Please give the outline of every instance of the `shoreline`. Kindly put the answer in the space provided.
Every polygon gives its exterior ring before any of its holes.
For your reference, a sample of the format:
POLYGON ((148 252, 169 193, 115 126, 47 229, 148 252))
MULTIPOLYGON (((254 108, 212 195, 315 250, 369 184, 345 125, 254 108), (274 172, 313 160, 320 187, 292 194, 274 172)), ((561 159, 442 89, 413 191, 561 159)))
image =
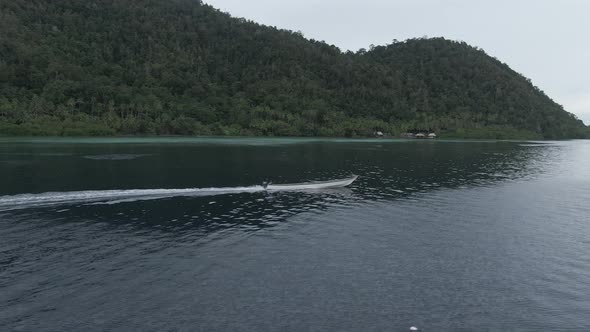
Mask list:
POLYGON ((55 143, 74 144, 78 143, 101 144, 118 144, 131 143, 142 144, 159 143, 164 144, 187 143, 221 143, 232 144, 264 142, 291 143, 312 143, 316 142, 337 143, 398 143, 424 142, 419 144, 431 144, 436 142, 445 143, 465 143, 474 142, 507 143, 511 142, 520 143, 526 143, 542 145, 550 142, 569 141, 578 139, 560 139, 556 140, 544 139, 500 139, 478 138, 444 138, 428 139, 402 138, 390 137, 386 138, 356 137, 352 138, 346 137, 295 137, 263 136, 184 136, 180 135, 168 136, 154 136, 127 135, 123 136, 0 136, 0 144, 7 143, 55 143))

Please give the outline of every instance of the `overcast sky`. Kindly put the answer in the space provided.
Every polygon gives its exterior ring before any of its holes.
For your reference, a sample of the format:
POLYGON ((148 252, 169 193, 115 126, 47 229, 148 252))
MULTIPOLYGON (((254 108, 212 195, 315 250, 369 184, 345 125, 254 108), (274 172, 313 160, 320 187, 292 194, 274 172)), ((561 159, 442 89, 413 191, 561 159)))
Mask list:
POLYGON ((590 125, 590 0, 507 0, 484 1, 470 0, 285 0, 204 0, 209 4, 238 17, 243 17, 264 24, 302 32, 307 37, 333 44, 344 50, 356 50, 367 47, 371 44, 380 45, 389 43, 394 39, 403 40, 408 38, 426 36, 461 40, 480 48, 529 78, 550 97, 590 125))

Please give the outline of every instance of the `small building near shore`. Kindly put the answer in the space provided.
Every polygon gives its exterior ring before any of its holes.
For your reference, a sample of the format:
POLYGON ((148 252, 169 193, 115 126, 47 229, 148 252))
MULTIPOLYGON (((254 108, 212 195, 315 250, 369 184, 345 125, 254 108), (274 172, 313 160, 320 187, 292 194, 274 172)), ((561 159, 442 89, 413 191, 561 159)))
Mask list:
POLYGON ((438 136, 434 133, 429 133, 428 136, 429 139, 434 139, 438 136))
POLYGON ((426 135, 423 133, 419 133, 415 135, 415 138, 420 139, 426 138, 426 135))

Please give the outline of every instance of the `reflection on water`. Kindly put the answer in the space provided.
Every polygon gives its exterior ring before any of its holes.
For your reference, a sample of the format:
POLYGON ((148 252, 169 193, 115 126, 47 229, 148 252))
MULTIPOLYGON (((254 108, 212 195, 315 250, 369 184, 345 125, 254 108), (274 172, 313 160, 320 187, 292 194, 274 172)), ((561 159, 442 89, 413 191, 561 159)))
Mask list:
POLYGON ((0 285, 0 325, 12 330, 295 330, 405 330, 414 324, 426 330, 513 330, 516 325, 536 330, 558 330, 564 326, 587 331, 590 312, 585 290, 590 286, 590 240, 590 205, 590 169, 587 142, 555 142, 548 144, 508 142, 447 142, 248 139, 244 140, 183 139, 115 141, 90 140, 81 145, 62 139, 32 143, 8 141, 0 144, 0 285), (265 193, 259 185, 263 181, 285 183, 342 178, 352 173, 361 175, 348 189, 265 193), (185 188, 210 188, 199 193, 185 188))
MULTIPOLYGON (((537 177, 553 170, 558 163, 562 146, 553 145, 537 148, 519 147, 509 143, 485 143, 472 146, 468 143, 408 144, 400 147, 400 143, 379 144, 368 143, 348 145, 314 145, 291 148, 297 151, 282 150, 277 156, 273 148, 261 155, 254 149, 254 160, 248 160, 249 154, 233 149, 229 151, 233 159, 230 164, 221 166, 235 170, 238 163, 248 173, 249 167, 271 171, 273 165, 267 165, 269 160, 287 161, 290 168, 280 167, 286 173, 275 176, 256 176, 258 180, 281 178, 299 181, 336 178, 348 173, 362 174, 358 180, 347 189, 276 193, 262 192, 262 186, 197 189, 135 189, 8 195, 0 197, 0 215, 9 220, 27 220, 33 215, 46 220, 71 221, 92 220, 120 225, 127 223, 135 227, 156 227, 160 230, 185 230, 205 233, 228 228, 250 231, 276 225, 299 213, 323 211, 330 207, 339 207, 376 201, 411 198, 420 199, 432 192, 443 189, 490 186, 507 181, 523 181, 537 177), (326 153, 336 158, 322 158, 326 153), (121 206, 106 206, 112 204, 121 206)), ((151 155, 142 153, 120 154, 98 154, 96 160, 128 160, 151 155), (133 158, 112 158, 112 156, 133 156, 133 158)), ((226 150, 219 151, 219 155, 206 149, 208 159, 197 162, 214 162, 216 158, 226 159, 226 150)), ((76 153, 45 152, 35 156, 73 155, 77 167, 81 163, 76 153)), ((118 176, 119 168, 118 164, 105 173, 125 182, 125 178, 118 176)), ((87 179, 76 178, 75 173, 72 180, 84 183, 87 179)), ((166 159, 166 153, 158 153, 159 158, 166 159)), ((147 167, 144 163, 133 165, 140 168, 147 167)), ((46 159, 43 164, 51 163, 52 159, 46 159)), ((15 182, 23 179, 11 178, 15 182)), ((91 182, 91 186, 101 183, 91 182)))
MULTIPOLYGON (((409 143, 400 146, 398 142, 389 145, 380 140, 378 144, 366 142, 349 145, 337 144, 312 144, 283 149, 277 154, 273 148, 260 155, 254 149, 254 158, 239 147, 228 151, 233 159, 220 167, 235 170, 238 163, 246 176, 249 172, 265 170, 275 171, 269 161, 287 162, 289 167, 279 167, 286 174, 257 176, 258 182, 284 178, 292 181, 323 180, 340 177, 347 173, 362 174, 347 190, 316 190, 292 193, 262 193, 262 186, 230 187, 208 188, 134 189, 57 192, 0 196, 0 211, 28 209, 10 214, 15 218, 20 215, 27 217, 34 213, 48 217, 53 214, 57 219, 77 220, 94 219, 112 223, 153 224, 165 229, 167 225, 177 231, 179 224, 203 230, 217 230, 224 227, 244 226, 248 229, 274 224, 298 213, 324 209, 328 207, 391 199, 401 199, 442 189, 492 185, 505 181, 522 181, 540 176, 552 170, 562 148, 560 145, 499 143, 493 144, 454 143, 422 144, 409 143), (122 204, 116 207, 107 207, 102 204, 122 204), (323 158, 328 153, 336 158, 323 158)), ((127 153, 80 155, 75 152, 39 152, 35 155, 24 153, 5 153, 10 156, 30 156, 34 159, 51 156, 73 156, 74 165, 65 165, 72 168, 80 166, 94 169, 94 165, 83 164, 78 157, 100 161, 129 161, 150 156, 161 159, 168 165, 167 154, 127 153)), ((217 152, 209 147, 205 149, 207 160, 198 160, 196 163, 215 163, 216 159, 227 159, 228 149, 217 152)), ((113 164, 101 175, 126 181, 119 173, 120 164, 113 164)), ((58 175, 67 176, 69 181, 87 182, 67 172, 58 175)), ((150 166, 142 163, 133 165, 141 172, 150 166)), ((6 188, 23 178, 5 178, 9 182, 6 188)), ((50 149, 73 149, 68 146, 49 146, 50 149)), ((90 180, 90 186, 100 185, 101 180, 97 183, 90 180)), ((50 164, 53 159, 45 159, 42 164, 50 164)), ((194 153, 198 155, 203 147, 198 147, 194 153)), ((198 164, 193 171, 203 170, 198 164)), ((188 151, 195 147, 183 147, 188 151)), ((12 186, 21 190, 21 185, 12 186)))
POLYGON ((107 154, 105 155, 92 155, 84 156, 84 158, 94 160, 130 160, 143 157, 149 155, 145 154, 107 154))

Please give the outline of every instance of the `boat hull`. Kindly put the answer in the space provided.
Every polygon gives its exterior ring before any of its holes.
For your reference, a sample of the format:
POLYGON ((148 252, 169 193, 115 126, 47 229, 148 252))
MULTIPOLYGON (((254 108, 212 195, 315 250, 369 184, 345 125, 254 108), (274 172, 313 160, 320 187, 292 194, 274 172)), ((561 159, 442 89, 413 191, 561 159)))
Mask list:
POLYGON ((317 182, 298 183, 290 184, 271 184, 266 187, 266 190, 270 191, 291 190, 312 190, 323 189, 340 188, 345 187, 353 183, 359 176, 355 175, 349 178, 317 182))

